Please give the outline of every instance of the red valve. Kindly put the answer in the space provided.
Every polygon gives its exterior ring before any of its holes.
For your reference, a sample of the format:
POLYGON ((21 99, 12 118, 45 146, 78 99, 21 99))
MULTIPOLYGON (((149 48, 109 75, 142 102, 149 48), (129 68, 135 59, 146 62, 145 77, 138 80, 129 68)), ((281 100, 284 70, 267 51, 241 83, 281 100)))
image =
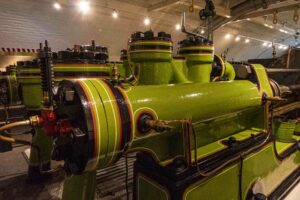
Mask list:
POLYGON ((46 135, 50 136, 54 136, 67 135, 71 134, 72 130, 72 126, 69 120, 62 120, 58 121, 55 113, 51 110, 42 110, 41 113, 41 115, 39 119, 40 123, 41 124, 46 135))

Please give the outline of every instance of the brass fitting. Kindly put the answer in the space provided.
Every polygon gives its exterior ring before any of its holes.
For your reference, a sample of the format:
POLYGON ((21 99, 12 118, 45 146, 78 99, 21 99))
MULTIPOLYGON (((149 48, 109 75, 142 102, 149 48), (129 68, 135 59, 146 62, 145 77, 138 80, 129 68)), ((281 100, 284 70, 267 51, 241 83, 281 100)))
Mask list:
POLYGON ((39 116, 35 115, 36 116, 32 116, 29 118, 30 124, 31 126, 35 127, 39 125, 40 123, 39 116))

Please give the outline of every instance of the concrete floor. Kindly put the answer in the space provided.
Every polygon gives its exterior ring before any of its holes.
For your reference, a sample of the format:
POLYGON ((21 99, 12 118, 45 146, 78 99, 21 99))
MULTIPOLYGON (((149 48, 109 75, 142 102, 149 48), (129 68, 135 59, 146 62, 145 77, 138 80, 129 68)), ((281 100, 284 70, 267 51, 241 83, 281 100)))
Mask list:
MULTIPOLYGON (((24 155, 24 151, 30 147, 22 145, 14 145, 13 151, 9 151, 4 153, 0 153, 0 200, 59 200, 62 196, 62 192, 64 176, 64 172, 59 172, 53 175, 52 178, 43 183, 36 184, 28 183, 27 176, 27 159, 24 155)), ((97 183, 95 199, 107 200, 118 199, 126 199, 125 176, 125 160, 122 158, 112 167, 97 171, 97 178, 96 176, 97 183)), ((128 181, 131 197, 131 189, 133 173, 133 164, 135 159, 129 157, 128 161, 129 171, 129 177, 128 181)), ((31 140, 31 135, 16 136, 20 139, 31 140)))

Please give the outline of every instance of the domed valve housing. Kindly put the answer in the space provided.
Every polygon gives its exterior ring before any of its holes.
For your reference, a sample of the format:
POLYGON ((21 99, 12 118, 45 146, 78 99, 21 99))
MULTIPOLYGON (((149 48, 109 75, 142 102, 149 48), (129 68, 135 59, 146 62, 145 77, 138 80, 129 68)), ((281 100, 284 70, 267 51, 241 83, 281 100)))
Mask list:
POLYGON ((74 49, 68 49, 64 51, 59 51, 57 55, 57 61, 62 62, 68 62, 73 61, 71 62, 98 64, 103 64, 108 62, 108 51, 107 47, 96 45, 94 40, 92 40, 92 44, 90 45, 74 45, 74 49))
POLYGON ((141 32, 136 32, 132 34, 129 43, 129 53, 128 51, 130 61, 135 65, 138 65, 140 68, 138 80, 138 84, 143 85, 149 85, 168 84, 172 77, 172 70, 171 66, 173 45, 171 38, 171 35, 164 32, 158 32, 157 36, 151 31, 147 31, 143 33, 141 32))
POLYGON ((185 57, 187 62, 188 70, 188 79, 193 82, 210 82, 210 77, 212 69, 212 65, 214 58, 214 47, 211 41, 208 40, 198 36, 189 36, 188 38, 179 42, 180 48, 179 46, 178 54, 185 57))

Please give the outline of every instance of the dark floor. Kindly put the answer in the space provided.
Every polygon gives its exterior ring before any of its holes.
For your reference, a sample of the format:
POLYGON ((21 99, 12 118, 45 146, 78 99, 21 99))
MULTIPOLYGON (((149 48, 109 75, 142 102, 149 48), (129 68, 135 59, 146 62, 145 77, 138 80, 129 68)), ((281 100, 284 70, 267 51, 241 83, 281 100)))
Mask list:
MULTIPOLYGON (((9 151, 4 153, 0 153, 0 200, 36 200, 34 199, 43 200, 56 200, 61 199, 64 174, 60 172, 53 175, 52 178, 43 183, 36 184, 28 183, 27 178, 27 161, 23 153, 29 147, 22 145, 14 145, 13 151, 9 151)), ((114 166, 97 171, 97 183, 95 199, 103 199, 107 200, 114 199, 126 199, 125 164, 125 159, 121 158, 114 166)), ((133 172, 132 168, 135 159, 131 155, 128 159, 128 182, 130 195, 131 197, 131 189, 133 172)), ((30 140, 32 136, 28 135, 15 136, 15 137, 30 140)))

